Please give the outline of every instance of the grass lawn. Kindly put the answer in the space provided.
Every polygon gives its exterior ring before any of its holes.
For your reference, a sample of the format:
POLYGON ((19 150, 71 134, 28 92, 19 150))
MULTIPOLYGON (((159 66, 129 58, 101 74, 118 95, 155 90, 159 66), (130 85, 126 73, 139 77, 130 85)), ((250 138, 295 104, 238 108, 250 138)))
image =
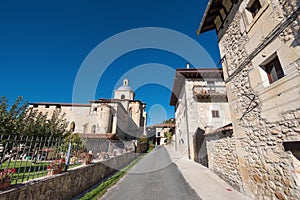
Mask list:
MULTIPOLYGON (((27 160, 29 161, 14 161, 14 160, 9 163, 8 161, 7 161, 3 163, 0 169, 1 172, 5 168, 9 168, 7 169, 15 168, 17 172, 13 174, 11 184, 21 183, 26 181, 45 176, 47 176, 47 167, 51 161, 34 162, 27 160)), ((80 165, 81 164, 77 164, 73 165, 70 165, 69 168, 73 168, 80 165)))
POLYGON ((3 171, 4 168, 8 168, 9 169, 14 168, 16 169, 16 173, 13 174, 11 184, 21 183, 22 182, 47 175, 47 167, 49 163, 50 162, 42 162, 22 161, 14 161, 14 160, 10 162, 7 161, 3 163, 0 169, 0 171, 3 171))

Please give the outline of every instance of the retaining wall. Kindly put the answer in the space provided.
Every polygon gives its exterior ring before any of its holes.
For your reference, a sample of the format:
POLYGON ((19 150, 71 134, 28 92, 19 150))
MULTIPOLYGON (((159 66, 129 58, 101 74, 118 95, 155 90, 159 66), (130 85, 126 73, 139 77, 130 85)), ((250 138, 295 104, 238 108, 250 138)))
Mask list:
POLYGON ((74 169, 72 169, 67 172, 60 174, 52 176, 45 177, 23 184, 14 186, 10 189, 0 192, 0 200, 24 199, 37 200, 65 200, 72 199, 79 194, 80 194, 90 188, 94 185, 115 172, 121 169, 127 165, 132 161, 140 155, 130 152, 104 161, 92 164, 93 165, 84 166, 74 169))

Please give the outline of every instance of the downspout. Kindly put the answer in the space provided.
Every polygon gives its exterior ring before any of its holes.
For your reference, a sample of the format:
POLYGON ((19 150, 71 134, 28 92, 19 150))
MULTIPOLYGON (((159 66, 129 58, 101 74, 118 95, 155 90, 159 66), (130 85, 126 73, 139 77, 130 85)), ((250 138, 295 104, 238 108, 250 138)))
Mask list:
POLYGON ((189 133, 188 118, 188 114, 187 110, 188 112, 187 103, 187 94, 186 83, 186 79, 185 81, 185 110, 186 118, 185 116, 186 122, 187 137, 188 153, 188 159, 191 159, 190 150, 190 146, 189 133))

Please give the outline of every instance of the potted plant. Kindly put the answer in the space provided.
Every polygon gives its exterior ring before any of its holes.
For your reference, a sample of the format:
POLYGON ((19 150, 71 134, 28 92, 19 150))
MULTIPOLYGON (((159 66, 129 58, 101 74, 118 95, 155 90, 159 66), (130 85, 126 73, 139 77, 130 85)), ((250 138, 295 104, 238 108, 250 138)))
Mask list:
POLYGON ((49 177, 50 176, 56 174, 57 174, 61 173, 66 164, 65 162, 65 158, 60 158, 62 159, 51 161, 50 163, 47 167, 49 177))
POLYGON ((14 172, 15 174, 16 170, 14 168, 10 169, 7 169, 5 167, 3 172, 0 172, 0 189, 3 189, 9 187, 11 183, 11 179, 14 172))
POLYGON ((83 165, 87 165, 92 163, 93 158, 91 153, 84 153, 82 163, 83 165))

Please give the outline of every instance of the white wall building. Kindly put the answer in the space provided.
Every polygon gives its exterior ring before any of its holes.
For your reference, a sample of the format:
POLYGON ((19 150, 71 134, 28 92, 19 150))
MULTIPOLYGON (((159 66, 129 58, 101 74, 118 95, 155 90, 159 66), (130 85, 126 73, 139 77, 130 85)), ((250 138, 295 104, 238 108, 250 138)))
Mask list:
MULTIPOLYGON (((228 124, 231 122, 229 109, 227 101, 226 91, 222 70, 218 69, 209 69, 177 69, 170 101, 170 105, 175 106, 176 132, 176 144, 179 151, 180 151, 190 158, 199 161, 198 156, 199 152, 197 135, 199 134, 203 136, 205 132, 209 132, 228 124)), ((204 141, 203 145, 205 145, 204 141)))
POLYGON ((115 134, 121 139, 133 139, 141 135, 146 133, 145 129, 146 125, 146 114, 145 110, 146 104, 134 99, 135 94, 129 85, 128 79, 125 79, 122 86, 115 90, 113 99, 103 99, 93 100, 86 104, 60 103, 51 103, 47 102, 41 103, 30 103, 30 107, 31 109, 40 111, 44 113, 48 113, 49 118, 55 110, 59 110, 63 113, 65 113, 65 117, 69 124, 69 129, 76 133, 78 133, 86 136, 90 136, 96 134, 101 134, 104 136, 115 134))

